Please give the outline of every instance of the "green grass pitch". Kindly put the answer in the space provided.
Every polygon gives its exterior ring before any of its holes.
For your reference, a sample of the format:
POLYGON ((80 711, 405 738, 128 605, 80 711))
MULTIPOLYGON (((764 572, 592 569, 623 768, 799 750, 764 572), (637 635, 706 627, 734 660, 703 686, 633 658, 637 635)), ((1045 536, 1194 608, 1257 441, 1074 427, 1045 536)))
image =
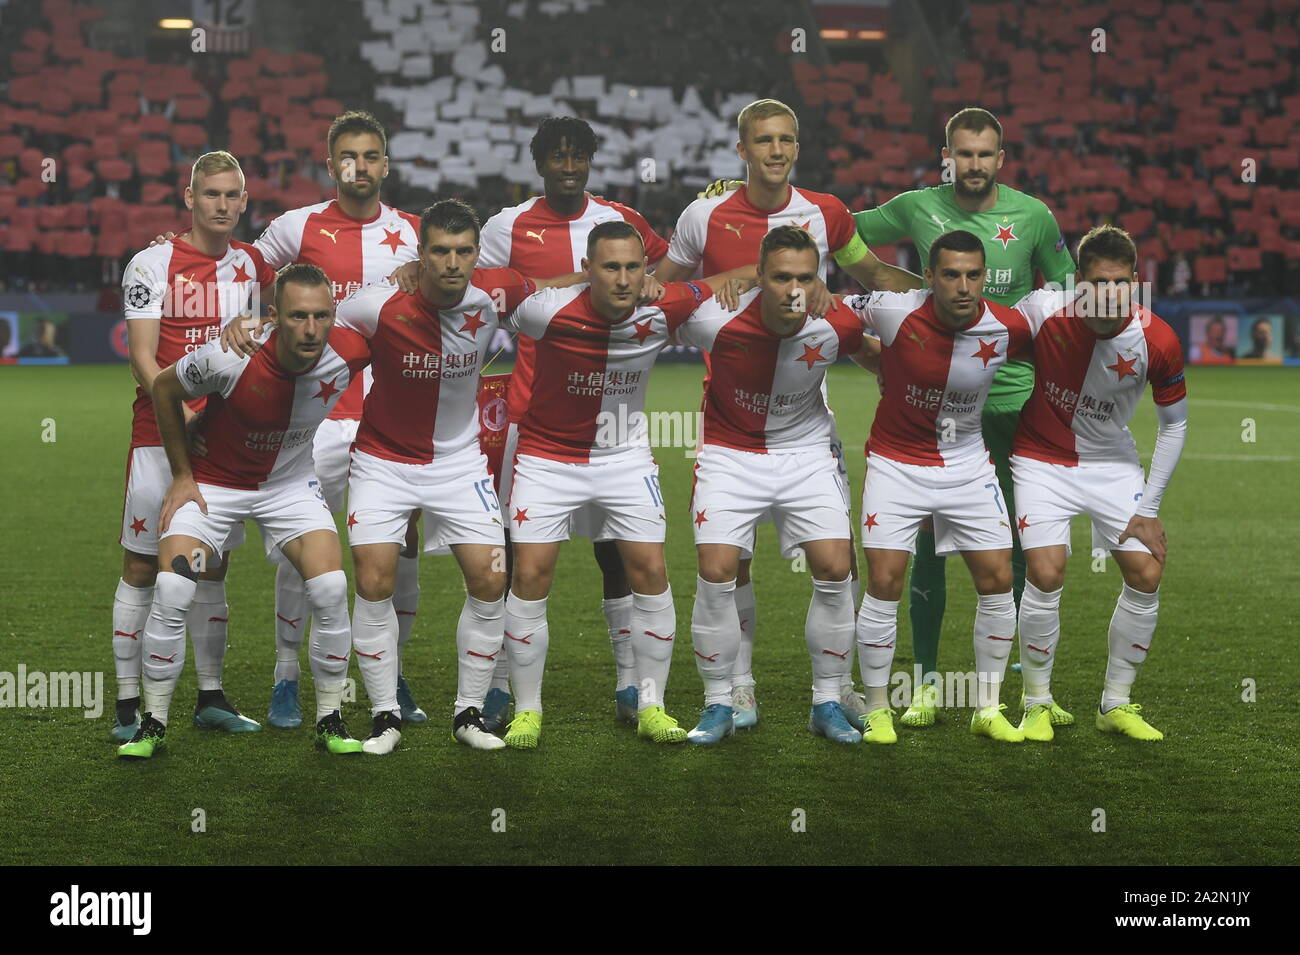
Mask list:
MULTIPOLYGON (((613 665, 600 611, 599 577, 585 540, 565 547, 550 610, 552 642, 546 685, 546 728, 539 751, 472 752, 454 742, 450 730, 456 620, 463 593, 451 558, 424 560, 423 599, 405 669, 432 721, 405 732, 401 748, 389 758, 330 758, 312 748, 310 727, 229 738, 196 729, 186 719, 196 691, 191 662, 178 687, 167 754, 146 763, 120 762, 107 736, 112 717, 111 602, 120 567, 118 532, 132 385, 126 367, 0 368, 5 487, 0 671, 104 671, 105 712, 97 721, 69 709, 0 709, 0 864, 424 863, 1165 864, 1294 863, 1300 838, 1293 776, 1300 757, 1297 720, 1295 475, 1300 456, 1300 374, 1294 369, 1191 369, 1190 441, 1162 511, 1172 545, 1155 645, 1134 693, 1166 740, 1154 745, 1101 735, 1092 727, 1106 656, 1106 630, 1121 581, 1113 562, 1093 573, 1086 522, 1076 521, 1054 685, 1058 700, 1080 718, 1051 745, 1000 746, 968 734, 969 711, 943 711, 933 729, 901 732, 896 747, 836 746, 806 732, 810 675, 802 631, 811 582, 779 556, 770 525, 762 532, 754 569, 759 615, 755 663, 762 723, 717 748, 655 747, 613 720, 613 665), (196 808, 206 814, 206 832, 191 831, 196 808), (1105 832, 1094 832, 1095 809, 1105 810, 1105 832), (1242 702, 1246 680, 1254 681, 1255 702, 1242 702), (53 418, 56 441, 41 440, 53 418)), ((229 572, 231 617, 225 686, 232 700, 255 719, 265 719, 273 661, 273 571, 252 532, 229 572)), ((667 559, 677 600, 678 637, 668 710, 690 727, 702 698, 688 640, 695 567, 687 509, 691 464, 679 448, 657 451, 671 517, 667 559)), ((832 369, 830 389, 849 457, 855 498, 862 490, 862 445, 876 401, 874 380, 848 365, 832 369)), ((970 671, 974 594, 963 564, 951 560, 941 670, 970 671)), ((652 376, 650 409, 690 411, 698 405, 700 367, 661 365, 652 376)), ((1156 432, 1152 404, 1145 400, 1133 428, 1148 455, 1156 432)), ((361 690, 344 714, 361 736, 368 723, 361 690)), ((912 667, 905 610, 895 669, 912 667)), ((1004 695, 1018 719, 1019 676, 1010 673, 1004 695)), ((304 711, 313 700, 304 660, 304 711)))

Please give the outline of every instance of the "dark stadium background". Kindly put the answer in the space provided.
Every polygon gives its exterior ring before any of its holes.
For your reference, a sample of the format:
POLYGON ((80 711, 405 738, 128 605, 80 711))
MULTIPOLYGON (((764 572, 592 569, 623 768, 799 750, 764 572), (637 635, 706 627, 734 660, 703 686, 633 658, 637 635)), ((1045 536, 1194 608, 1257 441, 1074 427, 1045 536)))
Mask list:
MULTIPOLYGON (((1300 361, 1300 197, 1296 3, 1276 0, 1184 4, 1159 0, 1060 5, 986 0, 701 3, 690 0, 490 0, 437 4, 420 0, 330 0, 307 7, 264 0, 99 0, 10 0, 0 6, 0 250, 0 359, 124 360, 119 270, 155 234, 187 223, 181 195, 194 156, 227 147, 245 167, 251 201, 236 236, 250 241, 281 211, 334 195, 323 164, 328 120, 344 108, 371 108, 388 126, 394 170, 383 190, 388 203, 416 213, 434 198, 459 195, 487 216, 538 188, 525 145, 539 118, 571 110, 592 122, 605 139, 590 189, 638 208, 667 237, 680 211, 711 179, 744 175, 733 151, 735 112, 748 99, 772 95, 800 114, 802 151, 794 182, 841 196, 854 211, 878 205, 899 192, 938 182, 943 123, 963 105, 984 105, 1004 123, 1007 160, 1000 180, 1046 200, 1072 246, 1095 223, 1116 222, 1133 233, 1157 309, 1179 331, 1189 357, 1215 315, 1227 322, 1223 361, 1247 354, 1261 320, 1269 326, 1265 362, 1300 361), (656 162, 651 183, 642 173, 647 157, 656 162), (196 27, 202 30, 204 52, 194 52, 196 27)), ((911 246, 875 251, 920 269, 911 246)))

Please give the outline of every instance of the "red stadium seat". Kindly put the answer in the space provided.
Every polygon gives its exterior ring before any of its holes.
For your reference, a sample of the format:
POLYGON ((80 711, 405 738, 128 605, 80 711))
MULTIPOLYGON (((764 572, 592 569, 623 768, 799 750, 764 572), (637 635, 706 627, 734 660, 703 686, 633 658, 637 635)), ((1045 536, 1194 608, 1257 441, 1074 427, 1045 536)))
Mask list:
POLYGON ((1194 276, 1196 281, 1210 283, 1227 281, 1227 259, 1222 256, 1197 256, 1194 265, 1194 276))
POLYGON ((142 202, 152 205, 163 203, 175 195, 174 187, 165 183, 152 183, 143 183, 141 194, 142 202))
POLYGON ((133 172, 130 162, 117 158, 101 158, 96 163, 96 170, 100 178, 109 181, 115 181, 119 182, 129 180, 132 176, 133 172))
POLYGON ((137 164, 141 175, 153 178, 159 178, 168 174, 172 168, 171 149, 168 143, 152 140, 141 143, 136 153, 137 164))
POLYGON ((201 150, 208 144, 208 134, 203 126, 195 124, 178 124, 173 127, 173 142, 180 147, 195 151, 201 150))
POLYGON ((1228 252, 1228 265, 1232 272, 1259 271, 1263 266, 1261 249, 1254 247, 1231 247, 1228 252))

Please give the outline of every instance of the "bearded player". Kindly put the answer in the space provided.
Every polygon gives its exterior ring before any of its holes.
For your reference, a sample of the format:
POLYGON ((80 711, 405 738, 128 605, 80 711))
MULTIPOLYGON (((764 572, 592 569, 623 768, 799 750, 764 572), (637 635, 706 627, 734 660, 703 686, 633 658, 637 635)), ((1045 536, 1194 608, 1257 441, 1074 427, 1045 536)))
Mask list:
MULTIPOLYGON (((824 282, 831 259, 868 289, 908 290, 919 286, 917 276, 880 262, 855 233, 850 212, 838 198, 793 186, 790 181, 799 153, 799 122, 792 108, 776 100, 766 99, 749 104, 738 115, 737 155, 746 163, 747 181, 739 189, 697 199, 680 216, 666 256, 654 273, 661 282, 673 282, 701 274, 715 275, 757 263, 761 240, 775 227, 790 224, 801 228, 813 235, 819 249, 818 282, 810 293, 808 311, 821 315, 829 304, 824 282)), ((759 718, 751 663, 756 629, 756 606, 750 574, 752 548, 747 546, 740 562, 734 597, 743 641, 736 659, 732 705, 737 729, 754 726, 759 718)), ((841 699, 855 715, 862 711, 862 697, 854 692, 850 668, 841 699)), ((842 445, 833 429, 830 440, 833 451, 842 462, 842 445)), ((847 473, 841 465, 842 475, 847 490, 847 473)))
MULTIPOLYGON (((549 279, 580 271, 589 232, 597 224, 609 221, 629 221, 641 236, 649 264, 659 263, 669 246, 636 210, 585 192, 598 140, 587 122, 573 117, 552 117, 542 121, 530 143, 531 155, 543 183, 543 195, 498 212, 484 224, 478 268, 510 267, 526 275, 549 279)), ((582 513, 574 517, 572 534, 592 538, 594 557, 603 577, 603 609, 616 666, 615 705, 617 717, 634 724, 637 712, 637 679, 631 642, 632 591, 615 542, 594 537, 590 519, 582 513)), ((529 337, 518 338, 518 350, 508 392, 508 433, 500 480, 501 498, 508 500, 520 423, 529 404, 535 370, 535 344, 529 337)), ((503 724, 509 703, 507 662, 503 655, 496 671, 484 710, 484 723, 492 730, 503 724)))
POLYGON ((152 607, 143 633, 143 718, 132 740, 119 747, 120 759, 149 759, 165 744, 171 697, 185 657, 184 620, 195 598, 197 572, 216 557, 234 526, 250 518, 303 577, 316 624, 308 652, 315 680, 317 743, 332 753, 359 753, 362 743, 349 735, 340 714, 350 644, 346 583, 335 523, 312 471, 311 443, 316 429, 346 386, 371 360, 365 339, 343 328, 331 332, 335 310, 328 277, 315 266, 293 265, 282 271, 276 282, 272 318, 275 328, 252 358, 237 350, 225 351, 213 340, 157 376, 153 390, 159 426, 172 477, 160 514, 159 570, 152 607), (207 453, 192 461, 187 449, 182 414, 184 399, 216 395, 199 428, 207 453))
POLYGON ((1027 740, 1049 741, 1053 738, 1051 676, 1060 633, 1060 602, 1070 544, 1070 518, 1086 513, 1120 567, 1124 582, 1109 628, 1109 658, 1095 724, 1099 730, 1154 742, 1163 738, 1130 699, 1131 687, 1150 650, 1156 625, 1167 540, 1157 512, 1186 440, 1187 404, 1180 340, 1166 323, 1131 299, 1137 281, 1135 244, 1126 232, 1110 225, 1091 230, 1077 246, 1081 294, 1062 307, 1065 293, 1036 292, 1016 307, 1034 323, 1035 386, 1016 433, 1011 461, 1016 485, 1017 524, 1028 564, 1028 578, 1019 609, 1020 650, 1025 691, 1024 713, 1020 726, 1027 740), (1128 424, 1148 383, 1156 405, 1158 430, 1148 476, 1144 477, 1128 424))
POLYGON ((570 536, 572 516, 586 509, 593 517, 598 538, 616 541, 632 589, 631 642, 638 681, 637 736, 658 743, 684 743, 687 733, 664 709, 664 698, 677 622, 664 557, 666 521, 658 474, 642 420, 650 370, 674 328, 688 317, 721 280, 668 284, 653 305, 637 306, 645 280, 646 256, 639 231, 626 221, 597 224, 588 234, 584 267, 588 284, 540 292, 524 301, 508 323, 537 342, 533 395, 520 425, 512 488, 507 510, 515 556, 505 613, 505 639, 517 709, 504 741, 514 748, 536 748, 542 729, 541 685, 549 643, 547 603, 562 542, 570 536))
POLYGON ((372 708, 373 728, 363 745, 367 754, 389 754, 401 739, 402 719, 395 691, 398 630, 394 593, 399 555, 412 515, 424 514, 425 551, 450 550, 460 564, 467 594, 456 629, 458 684, 452 724, 454 738, 474 749, 495 749, 505 745, 485 729, 480 713, 502 643, 506 578, 504 524, 485 455, 480 451, 477 394, 482 366, 501 314, 507 314, 536 289, 577 282, 579 275, 535 282, 512 269, 475 269, 479 248, 479 222, 472 208, 458 200, 445 200, 425 209, 420 221, 421 255, 417 289, 408 295, 391 283, 376 284, 347 298, 339 307, 339 327, 355 329, 370 342, 376 372, 351 458, 347 525, 355 566, 354 643, 372 708))
POLYGON ((881 339, 885 391, 871 427, 861 527, 869 575, 856 626, 859 660, 869 703, 864 740, 876 743, 897 742, 887 691, 897 634, 897 610, 908 560, 923 520, 933 519, 940 553, 960 552, 971 573, 977 595, 974 636, 978 699, 970 731, 1002 742, 1021 742, 1024 734, 1006 720, 998 697, 1015 631, 1015 607, 1012 593, 1010 520, 980 429, 980 415, 994 376, 1004 361, 1029 353, 1032 332, 1024 314, 981 298, 986 265, 983 242, 970 232, 956 231, 938 237, 929 248, 928 291, 851 296, 844 301, 881 339))
POLYGON ((817 280, 821 255, 815 239, 806 231, 786 224, 764 236, 758 259, 758 289, 744 294, 734 310, 710 300, 677 329, 677 341, 699 347, 712 356, 705 400, 702 447, 696 460, 692 511, 699 571, 692 622, 694 657, 705 686, 705 709, 688 738, 696 744, 713 744, 734 733, 734 667, 741 640, 734 597, 740 558, 752 541, 757 524, 771 516, 786 554, 800 547, 806 555, 814 585, 803 634, 812 660, 813 694, 808 728, 814 733, 845 744, 862 742, 840 702, 854 642, 850 504, 830 442, 835 426, 823 399, 821 384, 827 368, 842 355, 855 355, 864 348, 862 321, 837 303, 822 317, 809 316, 804 305, 817 280))
MULTIPOLYGON (((255 247, 230 238, 248 201, 243 174, 237 159, 225 151, 207 153, 195 161, 184 199, 193 216, 192 228, 170 244, 155 245, 135 255, 124 272, 123 287, 131 369, 137 382, 122 523, 123 570, 114 599, 112 640, 118 688, 113 738, 124 743, 139 730, 141 638, 153 599, 158 567, 158 517, 170 479, 150 392, 161 371, 217 336, 221 326, 248 312, 257 292, 274 281, 274 272, 255 247)), ((199 693, 194 719, 196 725, 233 732, 258 731, 261 725, 239 714, 224 696, 221 682, 228 618, 224 579, 229 564, 223 552, 198 578, 186 623, 193 641, 199 693)), ((182 406, 185 422, 191 425, 204 406, 202 397, 182 406)), ((227 553, 243 541, 243 524, 232 527, 232 537, 219 550, 227 553)))
MULTIPOLYGON (((954 179, 951 183, 902 193, 877 208, 854 214, 858 235, 871 246, 910 238, 924 262, 929 258, 930 244, 943 233, 960 228, 982 239, 987 262, 983 298, 1003 306, 1013 306, 1034 287, 1036 272, 1060 288, 1075 269, 1062 234, 1049 208, 1040 200, 996 181, 1004 160, 1001 125, 991 113, 974 107, 957 112, 948 122, 942 156, 954 179)), ((934 530, 927 523, 918 536, 909 591, 909 607, 915 657, 923 677, 900 720, 905 726, 926 727, 935 723, 939 698, 937 653, 946 601, 945 558, 936 555, 934 530)), ((983 411, 982 430, 997 470, 999 485, 1012 513, 1015 507, 1008 455, 1021 408, 1029 396, 1034 380, 1033 365, 1026 359, 1007 360, 994 380, 983 411)), ((1024 558, 1013 529, 1012 561, 1014 597, 1018 603, 1024 582, 1024 558)), ((1060 726, 1072 723, 1074 717, 1053 702, 1051 719, 1060 726)))

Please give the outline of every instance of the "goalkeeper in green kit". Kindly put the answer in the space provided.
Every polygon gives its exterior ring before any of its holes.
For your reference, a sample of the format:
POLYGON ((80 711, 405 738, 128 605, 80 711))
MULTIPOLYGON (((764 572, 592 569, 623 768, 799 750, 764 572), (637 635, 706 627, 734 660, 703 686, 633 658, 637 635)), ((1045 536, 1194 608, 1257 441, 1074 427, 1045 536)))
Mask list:
MULTIPOLYGON (((982 297, 1011 307, 1035 287, 1035 272, 1041 272, 1045 281, 1063 284, 1076 268, 1053 214, 1041 200, 996 182, 1004 158, 1001 125, 989 111, 969 107, 953 115, 946 127, 945 166, 950 166, 953 182, 900 194, 880 207, 854 214, 859 236, 872 248, 909 237, 925 263, 931 243, 945 232, 961 229, 980 237, 985 245, 987 274, 982 297)), ((933 529, 927 524, 918 536, 909 591, 909 599, 915 658, 924 676, 900 722, 911 727, 933 725, 939 701, 937 655, 946 600, 945 557, 936 556, 933 529)), ((993 380, 983 414, 982 428, 1010 514, 1014 514, 1013 485, 1008 460, 1021 409, 1030 396, 1034 380, 1033 365, 1026 360, 1007 361, 993 380)), ((1013 529, 1014 598, 1018 606, 1025 581, 1025 559, 1013 529)), ((1073 724, 1073 717, 1053 702, 1051 718, 1053 725, 1073 724)))

